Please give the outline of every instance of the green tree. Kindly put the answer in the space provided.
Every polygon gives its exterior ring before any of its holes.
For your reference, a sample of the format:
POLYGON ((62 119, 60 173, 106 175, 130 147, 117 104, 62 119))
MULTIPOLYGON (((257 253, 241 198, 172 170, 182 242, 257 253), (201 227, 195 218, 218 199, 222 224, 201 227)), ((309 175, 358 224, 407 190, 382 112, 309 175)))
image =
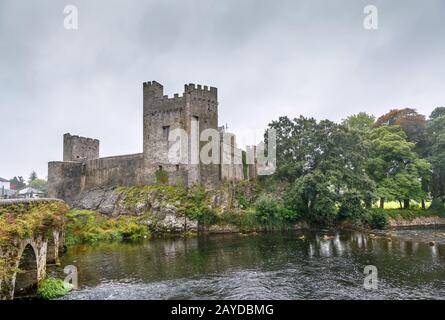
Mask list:
POLYGON ((417 154, 414 152, 415 144, 407 141, 407 137, 401 126, 383 126, 374 129, 369 132, 367 136, 367 144, 370 156, 368 162, 367 171, 377 185, 377 193, 380 198, 380 207, 383 208, 385 200, 396 200, 403 203, 403 208, 408 208, 410 199, 421 200, 426 196, 421 183, 422 175, 427 175, 429 171, 429 164, 424 160, 419 158, 417 154))
POLYGON ((375 117, 364 112, 360 112, 360 113, 347 117, 342 123, 351 130, 357 130, 362 132, 366 132, 372 129, 372 127, 375 121, 375 117))
POLYGON ((29 182, 35 181, 34 180, 38 179, 37 173, 34 171, 33 171, 30 173, 29 182))
POLYGON ((362 134, 356 130, 350 130, 344 125, 340 125, 328 120, 318 122, 314 119, 301 117, 291 120, 286 117, 282 117, 277 121, 273 122, 269 125, 277 131, 277 167, 276 178, 292 184, 285 194, 285 203, 288 208, 305 215, 307 219, 319 224, 330 224, 336 219, 338 205, 342 202, 342 195, 351 192, 358 194, 360 198, 360 206, 366 205, 370 206, 373 198, 374 185, 365 172, 366 162, 366 150, 362 138, 362 134))
POLYGON ((439 107, 434 110, 430 116, 428 123, 428 129, 427 129, 429 140, 429 145, 428 160, 430 161, 432 169, 432 173, 430 186, 434 204, 439 204, 442 208, 445 201, 445 107, 439 107))
POLYGON ((415 150, 420 156, 424 156, 426 149, 427 145, 427 141, 426 130, 427 124, 426 117, 423 115, 418 113, 415 109, 409 108, 405 108, 401 109, 394 109, 378 118, 374 124, 374 128, 378 128, 382 126, 391 126, 396 125, 400 126, 405 133, 408 141, 415 143, 415 150))
POLYGON ((37 179, 30 181, 31 182, 27 185, 30 187, 36 189, 45 193, 47 192, 47 182, 46 180, 37 178, 37 179))

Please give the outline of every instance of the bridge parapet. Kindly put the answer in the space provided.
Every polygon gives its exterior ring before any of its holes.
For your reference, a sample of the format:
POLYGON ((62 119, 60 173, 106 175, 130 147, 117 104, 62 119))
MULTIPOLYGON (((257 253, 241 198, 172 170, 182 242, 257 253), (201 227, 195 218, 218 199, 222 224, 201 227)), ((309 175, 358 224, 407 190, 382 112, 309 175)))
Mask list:
POLYGON ((64 201, 59 199, 53 198, 45 198, 29 199, 25 199, 21 198, 23 199, 6 199, 0 200, 0 207, 6 207, 11 205, 22 204, 31 204, 44 203, 57 202, 61 202, 63 203, 64 201))

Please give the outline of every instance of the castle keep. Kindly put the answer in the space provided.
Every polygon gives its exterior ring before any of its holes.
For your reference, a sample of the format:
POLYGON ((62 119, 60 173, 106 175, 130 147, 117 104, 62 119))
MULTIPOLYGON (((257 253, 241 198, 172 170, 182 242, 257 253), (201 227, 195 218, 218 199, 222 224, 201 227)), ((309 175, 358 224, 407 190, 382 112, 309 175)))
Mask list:
POLYGON ((63 162, 49 162, 48 167, 48 196, 63 199, 70 203, 82 191, 98 187, 149 185, 158 183, 179 184, 186 186, 198 184, 211 188, 216 186, 225 180, 240 180, 254 177, 255 169, 247 168, 247 173, 245 178, 241 156, 241 150, 236 147, 235 136, 225 131, 224 127, 218 127, 218 101, 217 88, 191 84, 185 85, 183 95, 175 94, 172 98, 164 95, 163 86, 155 81, 143 83, 143 153, 101 158, 99 156, 99 140, 72 135, 68 133, 64 135, 63 144, 63 162), (199 141, 199 137, 205 129, 216 129, 219 135, 218 148, 220 162, 204 163, 200 160, 174 163, 169 160, 168 153, 175 141, 172 141, 171 136, 175 129, 183 129, 190 138, 194 131, 199 134, 196 140, 192 137, 186 141, 188 145, 186 158, 190 159, 194 157, 192 152, 194 145, 200 152, 207 142, 199 141))

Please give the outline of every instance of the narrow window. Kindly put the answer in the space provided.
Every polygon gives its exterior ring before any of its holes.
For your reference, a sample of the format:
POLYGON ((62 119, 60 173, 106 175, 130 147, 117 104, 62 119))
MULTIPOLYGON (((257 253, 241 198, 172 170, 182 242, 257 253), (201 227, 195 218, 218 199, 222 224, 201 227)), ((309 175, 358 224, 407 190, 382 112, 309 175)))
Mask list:
POLYGON ((163 138, 167 140, 168 140, 169 136, 170 126, 164 126, 162 127, 163 131, 163 138))
POLYGON ((163 167, 161 166, 159 166, 159 171, 162 171, 163 169, 163 167))
POLYGON ((179 171, 180 167, 179 165, 176 165, 176 171, 179 171))

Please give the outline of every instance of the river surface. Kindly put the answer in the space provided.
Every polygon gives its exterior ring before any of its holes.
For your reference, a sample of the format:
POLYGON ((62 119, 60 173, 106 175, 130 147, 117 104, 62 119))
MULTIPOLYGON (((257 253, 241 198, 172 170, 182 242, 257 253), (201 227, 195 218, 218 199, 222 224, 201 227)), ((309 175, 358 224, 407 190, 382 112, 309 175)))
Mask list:
POLYGON ((80 288, 63 299, 445 299, 445 228, 392 231, 391 236, 380 236, 355 232, 302 232, 270 233, 251 235, 213 235, 173 239, 156 239, 137 243, 105 244, 94 246, 79 246, 69 249, 62 259, 62 266, 73 265, 78 269, 80 288), (376 266, 378 273, 378 289, 365 289, 364 284, 364 268, 368 265, 376 266))

